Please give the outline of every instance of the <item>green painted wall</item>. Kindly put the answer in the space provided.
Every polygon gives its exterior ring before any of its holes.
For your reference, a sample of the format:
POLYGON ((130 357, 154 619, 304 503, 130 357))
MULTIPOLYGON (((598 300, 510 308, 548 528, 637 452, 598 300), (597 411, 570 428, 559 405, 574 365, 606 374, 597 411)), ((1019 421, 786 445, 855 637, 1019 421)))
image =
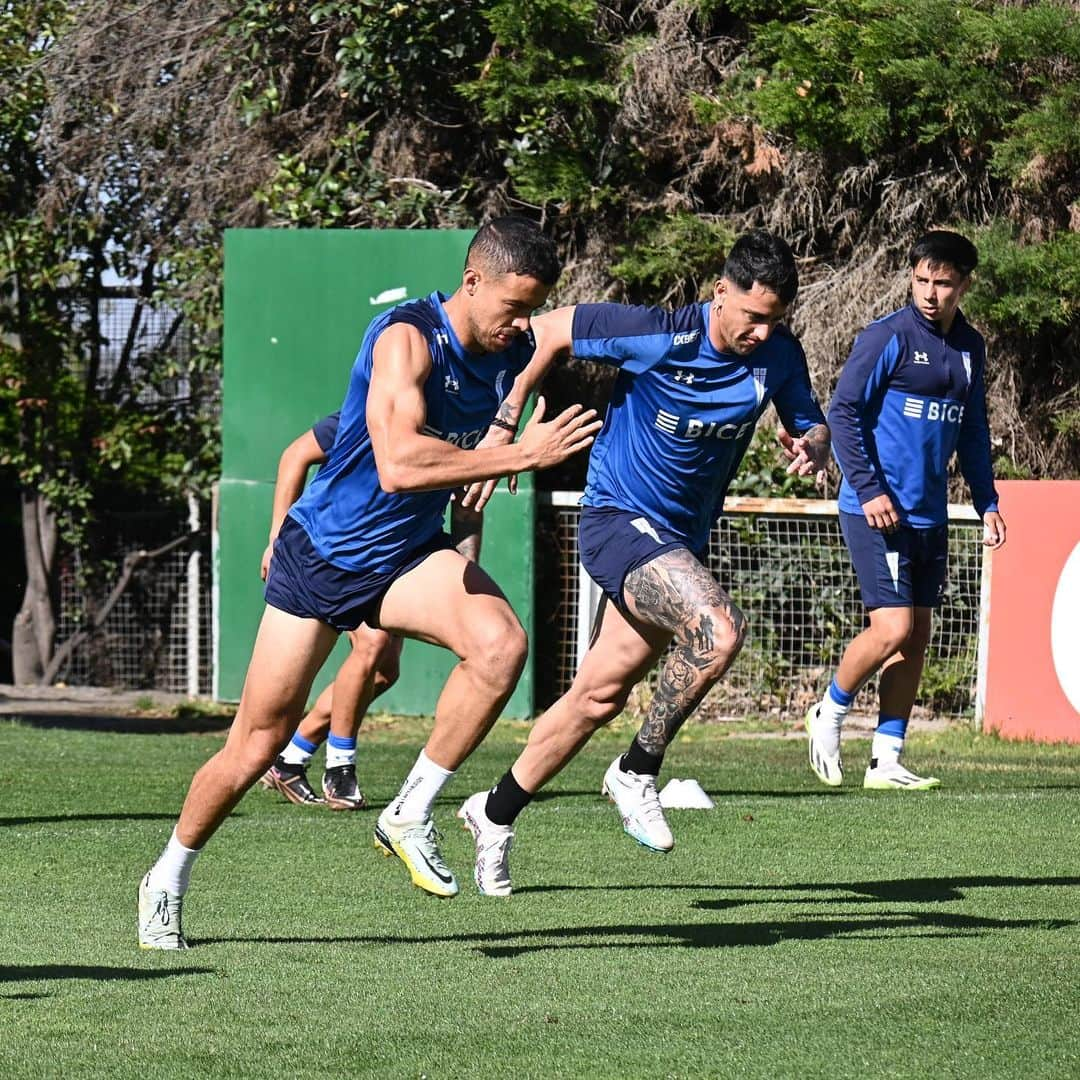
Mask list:
MULTIPOLYGON (((320 418, 341 405, 363 333, 372 319, 402 299, 423 296, 437 288, 449 293, 458 285, 471 230, 230 230, 225 237, 225 313, 222 406, 223 466, 218 498, 216 578, 217 610, 216 694, 223 700, 238 700, 263 606, 259 564, 269 528, 273 486, 278 459, 285 446, 320 418)), ((533 546, 535 506, 531 476, 522 476, 516 497, 501 488, 486 512, 482 564, 503 589, 531 638, 533 615, 533 546)), ((406 643, 399 684, 376 702, 375 710, 417 715, 430 714, 454 659, 448 652, 412 641, 406 643)), ((533 675, 531 659, 505 712, 509 716, 528 717, 533 710, 533 675)), ((348 647, 344 637, 316 682, 313 697, 331 680, 348 647)))

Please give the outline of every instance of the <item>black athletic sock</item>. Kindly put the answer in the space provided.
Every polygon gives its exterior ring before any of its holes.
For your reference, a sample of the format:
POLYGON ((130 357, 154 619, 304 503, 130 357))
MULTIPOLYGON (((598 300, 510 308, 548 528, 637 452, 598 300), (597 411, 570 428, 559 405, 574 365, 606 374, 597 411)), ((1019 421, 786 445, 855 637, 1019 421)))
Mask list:
POLYGON ((533 798, 533 794, 521 787, 514 777, 512 771, 508 769, 504 775, 488 794, 485 811, 489 820, 500 826, 511 826, 517 817, 533 798))
POLYGON ((641 775, 658 776, 663 760, 663 755, 655 755, 643 749, 635 737, 627 753, 622 756, 621 763, 621 769, 625 772, 631 772, 641 775))

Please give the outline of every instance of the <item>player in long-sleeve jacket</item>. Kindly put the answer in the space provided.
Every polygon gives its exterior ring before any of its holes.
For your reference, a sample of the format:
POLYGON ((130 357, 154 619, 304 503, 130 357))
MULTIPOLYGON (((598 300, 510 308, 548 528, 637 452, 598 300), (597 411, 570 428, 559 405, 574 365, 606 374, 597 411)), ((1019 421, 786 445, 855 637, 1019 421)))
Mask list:
POLYGON ((616 805, 625 831, 642 845, 668 852, 675 842, 658 800, 656 782, 666 749, 687 718, 734 661, 746 634, 743 614, 703 563, 709 535, 760 416, 771 400, 794 441, 788 446, 789 472, 807 476, 825 467, 829 434, 812 391, 802 347, 781 322, 797 290, 797 270, 791 250, 781 239, 759 230, 743 236, 732 247, 710 301, 670 311, 608 303, 561 308, 539 317, 546 348, 612 364, 620 369, 605 421, 591 453, 579 531, 582 565, 605 592, 592 641, 569 691, 536 721, 524 750, 492 791, 473 794, 458 812, 477 841, 476 882, 482 893, 504 896, 512 891, 507 858, 514 821, 536 792, 568 763, 595 731, 618 715, 633 688, 672 645, 643 725, 624 754, 614 759, 604 776, 603 789, 616 805))
POLYGON ((939 605, 945 583, 947 560, 947 470, 954 451, 984 525, 984 543, 994 549, 1005 543, 1006 529, 994 487, 984 388, 985 350, 983 339, 958 309, 978 259, 975 247, 960 234, 938 230, 923 235, 910 251, 912 301, 908 306, 870 324, 857 338, 840 376, 828 415, 834 450, 844 476, 839 495, 840 523, 852 559, 870 624, 848 646, 825 695, 807 714, 810 764, 822 783, 839 787, 843 777, 839 731, 859 688, 879 670, 879 718, 863 783, 865 788, 923 790, 939 786, 938 778, 917 776, 900 764, 906 729, 920 680, 934 608, 939 605))

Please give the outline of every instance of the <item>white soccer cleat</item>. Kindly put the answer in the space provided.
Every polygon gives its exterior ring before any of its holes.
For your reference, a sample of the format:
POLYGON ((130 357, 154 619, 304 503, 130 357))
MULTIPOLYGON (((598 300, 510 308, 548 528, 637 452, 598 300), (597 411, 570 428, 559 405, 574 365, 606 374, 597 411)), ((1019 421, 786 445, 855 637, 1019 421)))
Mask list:
POLYGON ((918 791, 929 790, 940 786, 941 781, 935 777, 920 777, 908 770, 897 761, 868 766, 864 778, 863 788, 873 790, 911 790, 918 791))
POLYGON ((826 785, 836 787, 843 783, 843 768, 839 743, 839 735, 837 731, 835 749, 830 745, 833 740, 824 738, 828 734, 821 730, 822 726, 819 722, 820 703, 815 703, 808 711, 805 718, 805 725, 809 736, 808 741, 809 764, 820 781, 826 785))
POLYGON ((150 873, 141 880, 138 893, 138 931, 140 948, 150 950, 176 950, 187 949, 188 945, 182 934, 181 923, 182 897, 160 890, 149 889, 150 873))
POLYGON ((451 898, 457 895, 459 888, 456 879, 443 860, 437 844, 438 833, 432 820, 394 823, 386 808, 380 815, 374 830, 374 847, 388 856, 397 856, 405 865, 415 886, 439 898, 451 898))
POLYGON ((658 796, 655 776, 622 771, 620 767, 621 755, 613 761, 605 774, 601 791, 615 804, 622 819, 624 831, 644 847, 660 852, 668 852, 674 847, 674 838, 666 820, 658 796))
POLYGON ((513 827, 494 824, 486 815, 487 791, 472 794, 461 806, 456 814, 473 837, 476 845, 476 857, 474 877, 478 890, 484 895, 500 897, 511 896, 512 890, 509 869, 509 854, 514 837, 513 827))

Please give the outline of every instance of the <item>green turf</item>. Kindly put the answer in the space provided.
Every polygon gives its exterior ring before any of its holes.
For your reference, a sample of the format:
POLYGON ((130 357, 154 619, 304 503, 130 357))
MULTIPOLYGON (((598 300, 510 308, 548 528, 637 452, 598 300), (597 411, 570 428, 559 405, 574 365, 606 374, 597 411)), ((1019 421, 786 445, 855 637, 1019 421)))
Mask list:
MULTIPOLYGON (((520 820, 512 862, 516 892, 509 901, 481 898, 470 883, 470 840, 452 818, 460 799, 502 773, 528 729, 504 722, 460 773, 436 808, 447 859, 463 879, 460 897, 439 903, 410 887, 402 867, 371 849, 372 814, 294 807, 259 789, 248 795, 197 865, 184 914, 193 949, 179 954, 140 953, 135 944, 136 880, 167 838, 191 773, 220 743, 220 735, 139 734, 43 728, 5 721, 0 732, 0 1077, 557 1077, 1063 1077, 1080 1075, 1080 749, 1012 745, 959 732, 916 738, 909 764, 943 777, 945 787, 930 793, 865 793, 858 787, 868 743, 849 745, 849 786, 837 792, 818 787, 805 765, 803 740, 731 738, 719 728, 692 727, 672 752, 664 774, 697 777, 717 801, 716 811, 671 813, 678 846, 664 857, 630 842, 598 792, 602 772, 631 729, 602 733, 520 820)), ((423 740, 422 725, 375 723, 361 739, 362 780, 377 807, 392 794, 423 740)))

